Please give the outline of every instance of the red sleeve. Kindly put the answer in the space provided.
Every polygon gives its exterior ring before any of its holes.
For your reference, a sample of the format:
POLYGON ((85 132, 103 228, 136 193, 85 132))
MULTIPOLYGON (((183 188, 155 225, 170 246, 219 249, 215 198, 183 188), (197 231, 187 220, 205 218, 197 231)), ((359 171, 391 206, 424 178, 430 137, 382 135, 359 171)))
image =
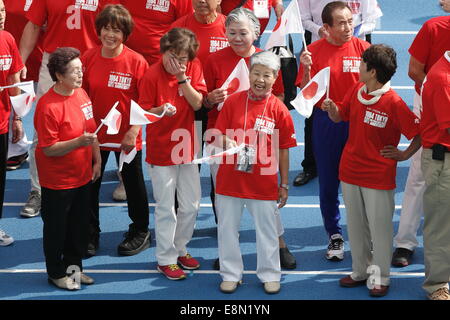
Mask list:
POLYGON ((210 60, 211 55, 207 60, 203 69, 204 73, 204 77, 207 87, 208 92, 210 92, 217 88, 215 86, 215 78, 213 68, 214 64, 212 60, 211 58, 210 60))
POLYGON ((350 111, 352 100, 355 99, 358 90, 361 84, 361 83, 357 82, 351 89, 352 90, 347 90, 347 91, 342 102, 341 103, 337 102, 337 106, 339 110, 339 114, 342 120, 345 121, 349 121, 350 115, 350 111))
POLYGON ((34 0, 31 5, 28 12, 26 14, 26 18, 34 24, 42 27, 47 20, 47 7, 46 0, 34 0))
MULTIPOLYGON (((39 140, 38 141, 38 146, 42 148, 51 146, 60 141, 59 134, 59 124, 56 118, 51 109, 51 104, 45 106, 38 104, 35 115, 34 123, 39 140)), ((45 103, 44 101, 40 100, 41 101, 45 103)))
POLYGON ((9 71, 9 75, 12 75, 18 72, 24 68, 24 65, 18 49, 15 41, 13 37, 10 33, 4 32, 3 35, 8 36, 8 41, 10 49, 10 53, 12 58, 12 64, 9 71))
POLYGON ((396 119, 400 132, 409 140, 410 140, 419 134, 419 120, 417 116, 413 113, 402 99, 399 97, 395 107, 396 113, 396 119))
POLYGON ((156 93, 157 95, 154 76, 151 73, 149 69, 141 80, 139 86, 139 100, 138 104, 145 110, 148 110, 156 106, 156 93))
POLYGON ((408 51, 413 57, 421 63, 424 64, 427 62, 430 50, 431 36, 430 38, 431 33, 429 27, 429 23, 425 23, 419 31, 414 40, 408 51))
POLYGON ((294 125, 292 117, 287 108, 283 104, 282 102, 277 99, 277 104, 278 103, 277 107, 279 111, 279 117, 277 120, 276 127, 279 131, 279 149, 285 149, 291 148, 297 146, 297 142, 295 136, 295 132, 294 125))
POLYGON ((283 81, 282 74, 281 70, 279 70, 277 79, 276 80, 273 86, 273 94, 277 96, 283 94, 284 94, 284 86, 283 81))
POLYGON ((148 62, 142 57, 139 62, 137 68, 135 75, 135 76, 137 80, 137 85, 139 89, 140 87, 140 86, 143 81, 144 77, 147 72, 149 68, 148 62))
POLYGON ((191 85, 195 90, 199 92, 203 95, 207 95, 207 89, 205 81, 203 74, 202 66, 200 60, 197 59, 199 58, 195 58, 191 63, 191 68, 192 68, 190 73, 191 79, 191 85))
POLYGON ((222 108, 218 115, 214 128, 219 131, 225 136, 227 128, 232 128, 232 126, 230 123, 230 118, 229 114, 231 110, 233 105, 233 101, 235 101, 237 97, 241 95, 237 94, 233 96, 231 96, 226 100, 225 100, 222 108))

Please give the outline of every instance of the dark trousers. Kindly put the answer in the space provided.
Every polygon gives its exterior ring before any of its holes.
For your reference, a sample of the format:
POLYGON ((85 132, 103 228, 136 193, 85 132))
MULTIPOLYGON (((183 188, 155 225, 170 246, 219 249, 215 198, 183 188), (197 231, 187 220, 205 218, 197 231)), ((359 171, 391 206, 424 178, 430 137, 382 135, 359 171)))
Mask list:
MULTIPOLYGON (((149 224, 149 213, 148 200, 142 168, 142 151, 138 151, 134 159, 129 163, 124 163, 121 173, 127 197, 128 213, 132 222, 129 227, 129 231, 138 231, 147 232, 149 224)), ((102 165, 100 178, 94 183, 92 188, 90 224, 91 237, 98 238, 100 231, 101 233, 99 215, 99 196, 102 179, 110 151, 101 150, 102 165)), ((120 152, 114 152, 116 159, 117 164, 120 156, 120 152)))
POLYGON ((4 200, 4 196, 6 179, 6 166, 7 162, 8 146, 8 133, 4 133, 6 134, 0 134, 0 218, 2 217, 2 213, 4 200))
POLYGON ((319 181, 319 189, 320 207, 325 228, 329 236, 337 233, 342 234, 342 230, 339 224, 340 217, 338 193, 340 181, 339 178, 339 166, 341 155, 348 137, 348 122, 335 123, 330 120, 327 112, 314 108, 313 144, 315 157, 317 161, 317 166, 319 181))
POLYGON ((42 187, 41 214, 43 222, 43 244, 48 276, 54 279, 58 279, 67 275, 68 267, 77 266, 82 272, 82 259, 87 249, 89 230, 89 204, 91 188, 91 182, 81 187, 63 190, 55 190, 42 187))

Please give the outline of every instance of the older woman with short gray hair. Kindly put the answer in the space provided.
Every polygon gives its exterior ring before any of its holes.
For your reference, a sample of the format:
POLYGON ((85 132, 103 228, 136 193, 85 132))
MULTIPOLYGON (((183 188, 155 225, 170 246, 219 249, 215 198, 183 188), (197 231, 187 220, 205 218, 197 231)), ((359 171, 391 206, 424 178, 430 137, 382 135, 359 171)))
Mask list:
POLYGON ((279 58, 273 52, 258 52, 251 57, 250 78, 250 89, 233 94, 225 102, 217 120, 215 127, 220 134, 216 137, 216 141, 222 142, 225 149, 241 146, 241 151, 220 164, 217 175, 216 186, 216 200, 218 220, 218 242, 220 265, 220 274, 223 280, 219 289, 225 293, 233 293, 242 280, 243 266, 239 243, 239 226, 244 207, 249 211, 255 222, 257 257, 257 276, 263 284, 265 292, 271 294, 279 292, 281 271, 278 237, 277 211, 286 204, 288 194, 289 148, 296 146, 296 142, 293 121, 286 105, 272 94, 272 87, 276 80, 280 66, 279 58), (278 184, 278 171, 280 175, 280 184, 278 184))

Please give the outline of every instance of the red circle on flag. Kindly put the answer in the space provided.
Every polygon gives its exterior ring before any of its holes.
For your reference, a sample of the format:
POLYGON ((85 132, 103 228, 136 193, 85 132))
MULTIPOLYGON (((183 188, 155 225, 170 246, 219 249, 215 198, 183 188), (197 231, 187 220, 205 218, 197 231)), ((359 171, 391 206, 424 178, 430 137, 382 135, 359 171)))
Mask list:
POLYGON ((122 116, 118 114, 117 116, 116 114, 116 118, 115 120, 116 124, 116 128, 118 128, 118 130, 121 126, 122 116))
POLYGON ((276 31, 277 31, 281 24, 282 19, 281 18, 279 19, 278 20, 275 26, 272 31, 272 33, 276 31))
POLYGON ((227 90, 227 95, 231 95, 232 94, 237 90, 238 90, 239 86, 240 86, 240 82, 238 78, 234 78, 229 84, 227 90))
POLYGON ((313 98, 316 94, 318 89, 318 83, 314 81, 310 84, 310 85, 302 90, 303 97, 307 100, 309 100, 313 98))
POLYGON ((25 103, 27 106, 29 104, 31 96, 27 96, 25 103))

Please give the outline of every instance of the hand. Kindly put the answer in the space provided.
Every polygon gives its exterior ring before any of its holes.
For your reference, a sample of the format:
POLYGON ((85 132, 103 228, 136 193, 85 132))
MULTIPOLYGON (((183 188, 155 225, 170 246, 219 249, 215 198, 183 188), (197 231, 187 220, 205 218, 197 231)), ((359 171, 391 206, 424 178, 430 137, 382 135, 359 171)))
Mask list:
POLYGON ((284 7, 282 2, 281 2, 277 4, 274 10, 275 10, 275 12, 277 19, 280 19, 284 11, 284 7))
POLYGON ((323 26, 319 29, 319 32, 318 33, 320 38, 323 39, 321 38, 325 38, 329 37, 329 34, 323 26))
POLYGON ((236 141, 229 138, 225 136, 226 141, 225 144, 225 150, 232 149, 230 148, 238 147, 237 143, 236 141))
POLYGON ((304 68, 309 70, 310 69, 312 64, 313 64, 312 57, 311 53, 308 51, 304 50, 301 55, 300 58, 300 62, 304 67, 304 68))
POLYGON ((27 74, 27 69, 25 65, 22 70, 20 72, 20 78, 24 80, 25 78, 26 80, 27 74))
POLYGON ((325 99, 322 104, 321 107, 321 109, 325 111, 330 113, 331 112, 335 112, 337 111, 337 107, 335 103, 330 99, 325 99))
POLYGON ((169 103, 162 104, 163 110, 167 110, 165 112, 165 116, 171 117, 176 114, 177 110, 175 106, 174 106, 169 103))
POLYGON ((101 173, 101 162, 94 162, 93 165, 92 182, 94 182, 100 177, 101 173))
POLYGON ((16 143, 20 141, 22 138, 24 133, 23 129, 23 125, 21 120, 14 120, 13 118, 12 129, 12 143, 16 143))
POLYGON ((131 127, 126 133, 123 138, 121 142, 121 148, 127 154, 132 151, 136 144, 136 139, 139 133, 139 131, 137 131, 137 133, 135 128, 131 127))
POLYGON ((381 155, 386 158, 391 159, 398 161, 403 161, 407 159, 404 152, 401 150, 400 150, 394 146, 390 145, 386 146, 380 151, 380 153, 381 155))
POLYGON ((209 93, 208 94, 208 101, 212 104, 216 104, 224 102, 227 96, 227 90, 225 89, 218 88, 216 89, 215 89, 209 93))
POLYGON ((185 73, 187 68, 185 64, 180 63, 176 58, 172 57, 170 57, 167 62, 165 66, 167 72, 171 74, 176 76, 178 81, 183 81, 186 77, 185 73))
POLYGON ((93 144, 96 141, 97 137, 94 133, 84 132, 83 135, 79 136, 78 139, 79 145, 80 147, 84 146, 88 146, 93 144))
POLYGON ((284 188, 279 187, 278 193, 279 191, 278 200, 278 207, 279 209, 285 206, 288 198, 288 190, 287 190, 284 188))

